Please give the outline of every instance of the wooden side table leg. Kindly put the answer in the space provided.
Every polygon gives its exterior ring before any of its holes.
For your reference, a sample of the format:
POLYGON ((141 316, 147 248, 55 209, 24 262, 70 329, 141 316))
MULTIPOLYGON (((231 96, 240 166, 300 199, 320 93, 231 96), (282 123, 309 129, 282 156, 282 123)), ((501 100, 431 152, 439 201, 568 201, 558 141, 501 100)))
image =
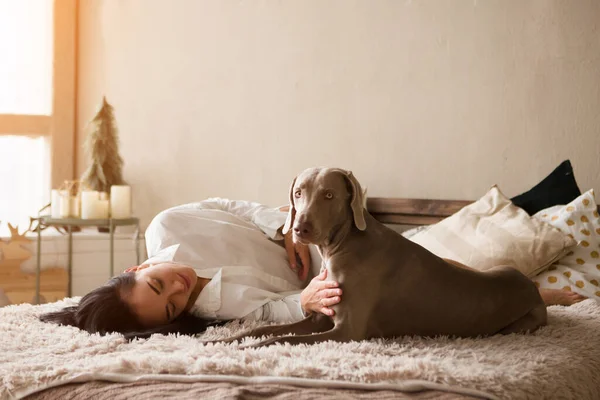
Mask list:
POLYGON ((35 303, 36 304, 40 304, 40 286, 41 264, 41 225, 38 219, 37 240, 37 249, 36 280, 35 303))
POLYGON ((72 228, 70 224, 68 227, 68 236, 69 234, 68 243, 68 297, 72 297, 72 245, 73 241, 72 232, 72 228))

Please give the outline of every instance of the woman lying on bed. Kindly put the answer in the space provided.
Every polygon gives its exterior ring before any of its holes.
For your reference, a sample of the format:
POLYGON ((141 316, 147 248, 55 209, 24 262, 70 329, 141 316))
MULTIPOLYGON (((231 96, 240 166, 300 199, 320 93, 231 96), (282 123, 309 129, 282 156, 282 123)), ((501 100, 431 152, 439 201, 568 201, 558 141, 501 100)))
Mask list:
MULTIPOLYGON (((255 203, 214 198, 165 210, 153 219, 145 234, 149 259, 139 266, 133 267, 83 297, 78 305, 41 316, 43 321, 75 326, 91 333, 119 332, 129 338, 150 336, 155 333, 170 333, 193 334, 203 332, 209 325, 222 321, 240 319, 282 323, 297 321, 314 311, 333 316, 332 306, 340 302, 342 293, 336 282, 326 281, 326 272, 319 275, 320 257, 314 246, 307 247, 294 243, 289 235, 283 237, 280 232, 286 218, 286 213, 255 203)), ((559 304, 569 305, 584 299, 579 294, 559 290, 539 289, 547 305, 559 304)))
POLYGON ((139 266, 133 267, 83 297, 79 305, 42 316, 42 320, 75 326, 89 332, 120 332, 129 337, 145 337, 155 333, 177 332, 187 334, 203 332, 209 324, 219 321, 241 319, 277 322, 290 322, 302 319, 306 313, 317 312, 333 315, 329 307, 340 301, 341 292, 336 282, 326 281, 324 274, 309 280, 308 275, 319 275, 320 258, 314 246, 294 245, 289 235, 284 238, 279 231, 286 219, 287 213, 255 203, 215 198, 166 210, 157 215, 146 230, 145 237, 149 259, 139 266))

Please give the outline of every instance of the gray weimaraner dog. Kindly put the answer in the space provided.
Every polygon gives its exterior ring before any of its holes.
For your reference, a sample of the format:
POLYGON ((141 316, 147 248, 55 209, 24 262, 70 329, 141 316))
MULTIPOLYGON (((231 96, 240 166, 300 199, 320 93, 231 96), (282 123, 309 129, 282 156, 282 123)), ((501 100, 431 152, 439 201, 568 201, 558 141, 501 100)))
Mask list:
POLYGON ((510 267, 498 267, 482 272, 459 266, 442 259, 390 229, 372 217, 364 207, 364 195, 358 182, 351 172, 335 168, 312 168, 304 171, 293 182, 290 189, 290 209, 283 233, 293 228, 294 240, 317 245, 323 259, 323 267, 328 269, 328 279, 338 281, 343 291, 342 301, 334 306, 335 316, 312 315, 301 321, 290 324, 264 326, 224 341, 229 342, 248 336, 276 335, 253 345, 258 346, 276 343, 307 344, 328 340, 345 341, 395 337, 405 335, 470 337, 532 331, 546 324, 547 314, 546 307, 534 283, 517 270, 510 267))

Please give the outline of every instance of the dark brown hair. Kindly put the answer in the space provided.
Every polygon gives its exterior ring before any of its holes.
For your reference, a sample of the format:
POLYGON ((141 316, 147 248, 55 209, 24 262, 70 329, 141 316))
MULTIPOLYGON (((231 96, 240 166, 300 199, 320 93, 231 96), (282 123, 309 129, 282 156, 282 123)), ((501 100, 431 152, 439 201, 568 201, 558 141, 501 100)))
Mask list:
POLYGON ((136 338, 146 338, 156 333, 161 334, 177 333, 187 335, 192 335, 204 332, 208 326, 220 324, 215 321, 211 321, 196 317, 188 312, 184 312, 169 324, 148 329, 142 325, 137 316, 122 298, 131 290, 135 283, 135 272, 129 272, 113 277, 104 285, 83 296, 78 305, 67 307, 61 310, 40 316, 41 321, 73 326, 91 333, 98 333, 102 335, 115 332, 123 334, 128 340, 136 338))

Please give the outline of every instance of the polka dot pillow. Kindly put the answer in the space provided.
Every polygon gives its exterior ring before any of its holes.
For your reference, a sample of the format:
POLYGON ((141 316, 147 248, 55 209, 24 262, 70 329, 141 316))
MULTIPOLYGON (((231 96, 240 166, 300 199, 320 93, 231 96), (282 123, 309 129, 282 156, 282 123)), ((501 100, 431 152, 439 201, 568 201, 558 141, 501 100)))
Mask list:
POLYGON ((533 279, 538 287, 556 289, 571 290, 586 296, 600 300, 600 217, 595 199, 593 190, 589 190, 565 206, 555 206, 539 212, 533 216, 552 225, 576 240, 578 244, 565 256, 533 279))

